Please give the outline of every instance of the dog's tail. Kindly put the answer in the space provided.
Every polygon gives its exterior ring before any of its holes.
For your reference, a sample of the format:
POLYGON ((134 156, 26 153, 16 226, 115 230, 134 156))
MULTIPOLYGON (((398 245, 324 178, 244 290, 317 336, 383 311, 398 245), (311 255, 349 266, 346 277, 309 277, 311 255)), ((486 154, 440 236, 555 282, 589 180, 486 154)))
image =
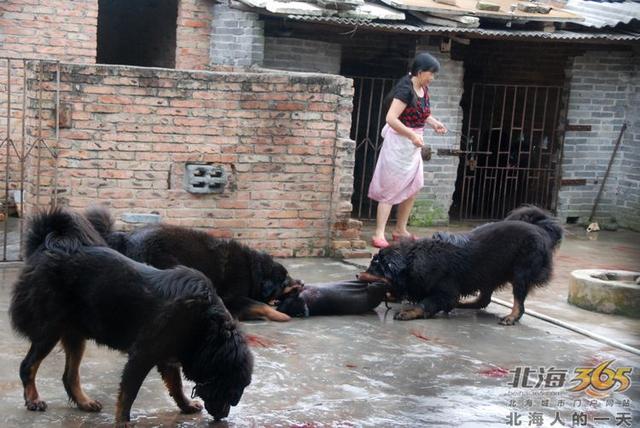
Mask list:
POLYGON ((47 250, 59 252, 70 253, 75 251, 82 246, 106 246, 105 241, 89 222, 83 216, 69 210, 60 207, 56 207, 44 212, 38 213, 32 217, 29 223, 27 233, 25 255, 27 259, 37 251, 42 245, 47 250))
POLYGON ((93 206, 85 210, 84 214, 86 218, 100 235, 105 238, 113 232, 114 220, 107 208, 100 206, 93 206))
POLYGON ((553 247, 557 246, 563 238, 563 229, 558 220, 548 212, 540 208, 533 205, 524 205, 512 211, 504 220, 507 221, 523 221, 540 227, 546 231, 551 241, 553 247))

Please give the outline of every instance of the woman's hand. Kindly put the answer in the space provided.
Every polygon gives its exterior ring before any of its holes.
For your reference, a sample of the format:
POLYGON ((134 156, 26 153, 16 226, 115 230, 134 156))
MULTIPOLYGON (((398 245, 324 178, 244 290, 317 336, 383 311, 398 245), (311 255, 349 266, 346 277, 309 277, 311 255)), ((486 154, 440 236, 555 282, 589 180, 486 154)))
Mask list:
POLYGON ((412 134, 410 139, 411 141, 414 145, 415 146, 419 148, 423 147, 424 145, 423 135, 421 133, 419 134, 412 131, 411 130, 411 134, 412 134))
POLYGON ((447 133, 448 131, 446 127, 443 123, 436 119, 432 117, 429 117, 428 122, 437 134, 443 135, 447 133))

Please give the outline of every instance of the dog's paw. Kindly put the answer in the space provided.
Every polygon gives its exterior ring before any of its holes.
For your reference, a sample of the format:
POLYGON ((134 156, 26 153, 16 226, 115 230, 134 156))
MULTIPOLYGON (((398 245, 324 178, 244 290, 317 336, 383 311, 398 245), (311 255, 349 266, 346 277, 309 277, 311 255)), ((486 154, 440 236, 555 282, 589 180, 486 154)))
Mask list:
POLYGON ((33 411, 44 411, 48 408, 46 402, 38 399, 35 400, 29 400, 25 401, 25 405, 28 410, 33 411))
POLYGON ((189 400, 185 405, 181 406, 181 411, 186 414, 191 414, 201 412, 203 408, 203 406, 201 402, 194 400, 189 400))
POLYGON ((78 403, 78 408, 84 411, 91 412, 100 412, 102 409, 102 405, 99 401, 90 399, 82 403, 78 403))
POLYGON ((515 316, 507 315, 509 316, 502 317, 499 322, 500 325, 511 326, 516 325, 514 324, 518 321, 515 316))
POLYGON ((420 308, 413 308, 407 309, 402 310, 394 315, 394 320, 411 320, 425 317, 424 316, 424 311, 420 308))
POLYGON ((283 322, 290 321, 291 319, 292 318, 288 315, 284 313, 280 312, 276 310, 272 310, 267 314, 267 318, 272 321, 283 322))

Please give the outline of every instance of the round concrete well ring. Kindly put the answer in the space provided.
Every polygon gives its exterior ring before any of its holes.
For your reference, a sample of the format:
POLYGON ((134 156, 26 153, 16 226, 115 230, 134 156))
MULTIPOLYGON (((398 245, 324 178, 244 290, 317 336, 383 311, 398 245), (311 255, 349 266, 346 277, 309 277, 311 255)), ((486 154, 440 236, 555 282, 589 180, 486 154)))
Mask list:
POLYGON ((568 302, 581 308, 602 313, 622 315, 636 318, 640 318, 640 272, 625 271, 617 270, 586 269, 572 271, 568 295, 568 302))

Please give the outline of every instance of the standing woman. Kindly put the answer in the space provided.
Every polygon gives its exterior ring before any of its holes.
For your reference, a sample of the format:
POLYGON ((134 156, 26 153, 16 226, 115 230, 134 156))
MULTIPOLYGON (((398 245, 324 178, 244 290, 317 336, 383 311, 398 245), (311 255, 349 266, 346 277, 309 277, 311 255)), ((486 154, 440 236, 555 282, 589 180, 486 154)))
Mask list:
POLYGON ((421 150, 424 145, 423 132, 426 123, 439 134, 446 134, 447 128, 431 114, 428 90, 428 86, 435 77, 440 68, 439 62, 428 53, 421 53, 415 56, 411 69, 411 73, 402 78, 394 87, 388 96, 393 99, 386 115, 386 124, 381 132, 384 141, 369 188, 368 198, 378 201, 376 224, 376 229, 372 239, 372 245, 380 249, 390 246, 385 237, 385 228, 393 205, 398 204, 396 225, 392 234, 393 241, 404 237, 415 239, 407 230, 407 222, 417 194, 424 184, 421 150))

